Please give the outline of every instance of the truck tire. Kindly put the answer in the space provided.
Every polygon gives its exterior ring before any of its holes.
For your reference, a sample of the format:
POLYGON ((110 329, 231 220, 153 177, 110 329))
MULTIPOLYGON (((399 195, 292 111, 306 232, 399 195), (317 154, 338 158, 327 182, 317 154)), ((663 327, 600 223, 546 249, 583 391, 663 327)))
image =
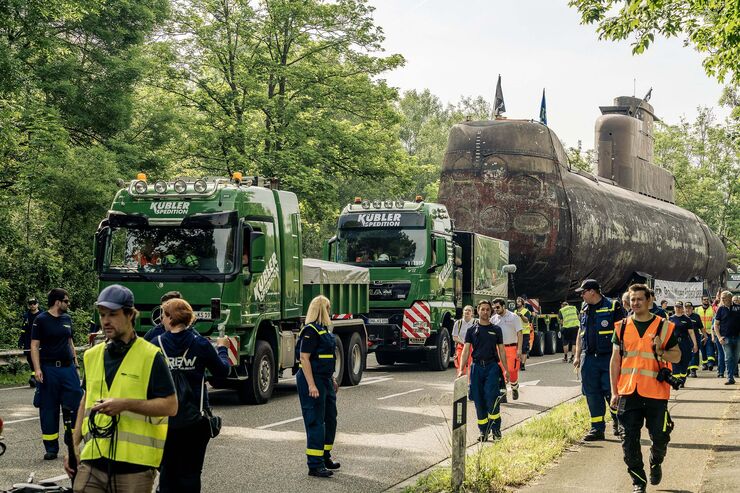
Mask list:
POLYGON ((345 349, 345 369, 341 383, 344 386, 355 386, 359 384, 362 378, 362 375, 366 365, 366 353, 363 349, 362 339, 359 333, 353 332, 348 339, 345 349))
POLYGON ((346 364, 344 346, 343 342, 341 338, 337 336, 335 339, 336 344, 335 351, 335 370, 333 376, 337 382, 341 382, 343 374, 345 370, 345 366, 346 364))
POLYGON ((530 351, 530 356, 543 356, 545 351, 544 342, 544 332, 539 331, 535 331, 534 336, 532 347, 530 351))
POLYGON ((555 331, 547 330, 549 331, 544 332, 544 337, 545 347, 544 354, 549 355, 555 354, 556 348, 556 344, 557 336, 555 331))
POLYGON ((440 327, 439 331, 436 336, 436 349, 427 353, 427 362, 431 370, 436 371, 443 371, 447 369, 449 364, 449 358, 451 342, 450 336, 448 330, 444 327, 440 327))
POLYGON ((268 342, 261 340, 257 340, 255 344, 255 352, 249 372, 249 378, 238 383, 237 391, 240 402, 251 404, 265 404, 271 397, 274 389, 275 375, 275 366, 274 353, 272 348, 268 342))
POLYGON ((383 365, 392 366, 395 362, 395 358, 393 354, 388 352, 380 351, 376 351, 375 354, 378 365, 383 365))
POLYGON ((563 334, 562 330, 558 330, 557 332, 556 330, 556 352, 559 353, 563 353, 564 351, 563 338, 563 334))

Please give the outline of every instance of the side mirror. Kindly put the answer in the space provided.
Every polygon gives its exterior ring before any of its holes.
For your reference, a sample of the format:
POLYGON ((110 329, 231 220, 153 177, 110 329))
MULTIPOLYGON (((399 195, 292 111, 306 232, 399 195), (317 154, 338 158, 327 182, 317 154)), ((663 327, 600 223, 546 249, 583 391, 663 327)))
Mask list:
POLYGON ((435 246, 436 266, 441 266, 446 264, 448 259, 447 256, 447 245, 446 241, 442 238, 435 238, 435 246))
POLYGON ((221 298, 211 298, 211 320, 215 321, 220 320, 221 316, 221 298))
POLYGON ((96 233, 94 239, 94 246, 93 271, 101 271, 103 266, 104 260, 106 254, 105 247, 111 232, 109 227, 106 226, 99 229, 96 233))
POLYGON ((335 260, 333 253, 333 247, 337 240, 337 236, 334 236, 328 240, 325 240, 322 245, 322 260, 333 261, 335 260))
POLYGON ((266 242, 264 232, 254 231, 250 233, 250 271, 253 273, 262 273, 265 269, 265 258, 266 242))
POLYGON ((455 245, 454 247, 455 263, 456 267, 461 267, 463 263, 462 258, 462 247, 459 245, 455 245))

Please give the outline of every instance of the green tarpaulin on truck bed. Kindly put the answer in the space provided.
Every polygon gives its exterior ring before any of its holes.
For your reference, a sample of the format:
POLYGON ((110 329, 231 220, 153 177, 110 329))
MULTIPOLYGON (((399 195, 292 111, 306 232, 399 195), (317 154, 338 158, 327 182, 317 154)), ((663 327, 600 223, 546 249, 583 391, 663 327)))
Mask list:
POLYGON ((366 268, 309 258, 303 258, 303 284, 369 284, 370 279, 369 274, 369 270, 366 268))

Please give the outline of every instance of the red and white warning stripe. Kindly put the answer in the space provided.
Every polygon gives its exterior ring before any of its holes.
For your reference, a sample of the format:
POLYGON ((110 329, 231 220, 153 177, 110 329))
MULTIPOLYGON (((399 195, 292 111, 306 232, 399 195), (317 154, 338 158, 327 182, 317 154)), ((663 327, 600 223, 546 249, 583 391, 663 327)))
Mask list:
POLYGON ((430 318, 430 306, 428 302, 424 301, 417 301, 409 309, 405 309, 402 324, 402 338, 427 338, 430 334, 431 319, 430 318))
MULTIPOLYGON (((229 360, 231 366, 236 366, 239 362, 239 337, 230 336, 226 336, 229 341, 229 345, 227 348, 227 352, 229 360)), ((212 338, 212 341, 215 345, 215 338, 212 338)))
POLYGON ((351 314, 336 314, 332 316, 332 319, 335 320, 346 320, 351 319, 353 318, 353 314, 349 313, 351 314))

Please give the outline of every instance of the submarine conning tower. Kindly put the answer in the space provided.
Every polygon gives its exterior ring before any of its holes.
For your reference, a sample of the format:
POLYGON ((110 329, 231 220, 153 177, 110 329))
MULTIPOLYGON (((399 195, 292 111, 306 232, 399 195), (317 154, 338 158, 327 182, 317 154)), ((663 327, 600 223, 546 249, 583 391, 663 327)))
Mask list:
POLYGON ((675 179, 670 172, 653 164, 654 139, 653 135, 654 121, 661 121, 656 117, 652 106, 640 98, 621 96, 615 98, 613 106, 600 106, 602 115, 595 122, 595 148, 598 160, 597 175, 602 179, 609 181, 615 185, 666 202, 675 203, 675 179))

